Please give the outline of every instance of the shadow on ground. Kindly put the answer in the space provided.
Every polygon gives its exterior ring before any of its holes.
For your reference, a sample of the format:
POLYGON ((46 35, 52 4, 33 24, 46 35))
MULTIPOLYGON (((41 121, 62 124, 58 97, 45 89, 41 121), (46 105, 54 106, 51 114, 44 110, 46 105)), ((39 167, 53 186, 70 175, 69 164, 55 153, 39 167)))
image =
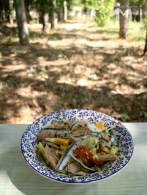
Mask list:
MULTIPOLYGON (((37 42, 25 47, 13 44, 4 44, 0 46, 1 57, 0 62, 1 63, 0 70, 0 123, 7 122, 29 122, 42 115, 48 112, 58 110, 65 108, 86 108, 101 111, 123 121, 147 121, 147 95, 146 91, 147 85, 147 78, 144 73, 146 71, 145 59, 139 56, 140 48, 131 46, 126 48, 118 44, 115 48, 107 47, 107 38, 102 41, 106 41, 105 45, 90 46, 86 44, 79 45, 74 42, 68 46, 58 47, 37 42)), ((48 36, 48 40, 76 39, 75 40, 84 38, 89 41, 95 41, 95 38, 88 38, 87 33, 85 36, 77 34, 74 30, 62 33, 55 32, 48 36)), ((97 31, 93 34, 97 33, 99 38, 101 32, 97 31)))

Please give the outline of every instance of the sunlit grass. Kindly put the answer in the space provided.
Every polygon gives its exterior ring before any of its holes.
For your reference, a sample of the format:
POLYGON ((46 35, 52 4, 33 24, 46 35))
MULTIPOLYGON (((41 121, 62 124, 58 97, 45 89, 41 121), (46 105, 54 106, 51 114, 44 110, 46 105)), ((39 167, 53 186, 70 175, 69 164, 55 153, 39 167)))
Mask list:
POLYGON ((130 40, 139 41, 144 41, 145 37, 145 29, 142 22, 138 23, 139 22, 129 22, 129 28, 128 35, 130 40))
MULTIPOLYGON (((145 37, 145 29, 143 23, 144 22, 135 22, 129 21, 128 24, 128 36, 127 40, 132 41, 144 41, 145 37)), ((115 35, 118 37, 119 29, 119 21, 117 20, 111 20, 105 25, 107 26, 101 28, 107 31, 106 32, 110 34, 115 35)))
POLYGON ((11 44, 19 42, 18 41, 18 37, 14 36, 2 36, 4 37, 0 37, 0 42, 1 46, 3 44, 11 44))

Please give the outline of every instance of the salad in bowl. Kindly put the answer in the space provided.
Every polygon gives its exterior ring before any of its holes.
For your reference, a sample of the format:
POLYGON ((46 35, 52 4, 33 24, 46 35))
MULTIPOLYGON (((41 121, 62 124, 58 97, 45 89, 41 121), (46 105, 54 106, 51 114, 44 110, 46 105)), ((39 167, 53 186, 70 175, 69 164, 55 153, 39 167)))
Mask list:
POLYGON ((21 142, 21 149, 25 159, 30 166, 41 175, 59 182, 70 183, 87 183, 97 181, 108 177, 116 173, 126 165, 131 158, 133 151, 133 143, 131 135, 125 127, 118 121, 107 115, 106 114, 90 110, 84 110, 72 109, 58 112, 53 112, 40 118, 27 128, 22 137, 21 142))

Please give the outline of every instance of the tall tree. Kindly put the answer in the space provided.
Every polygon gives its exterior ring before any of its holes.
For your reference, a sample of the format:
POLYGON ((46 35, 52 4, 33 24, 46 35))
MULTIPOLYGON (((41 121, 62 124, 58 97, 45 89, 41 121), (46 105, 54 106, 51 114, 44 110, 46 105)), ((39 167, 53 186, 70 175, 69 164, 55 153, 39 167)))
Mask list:
POLYGON ((43 32, 47 32, 48 28, 48 13, 44 10, 46 9, 42 10, 40 17, 42 25, 42 30, 43 32))
POLYGON ((24 0, 25 6, 25 11, 27 19, 27 23, 29 23, 31 19, 30 10, 30 6, 33 2, 33 0, 24 0))
POLYGON ((5 1, 6 0, 0 0, 0 22, 6 23, 4 22, 10 22, 10 1, 9 0, 5 1))
POLYGON ((35 5, 35 9, 36 9, 39 15, 39 23, 42 24, 42 31, 47 32, 48 28, 48 14, 49 4, 48 0, 35 0, 35 4, 33 5, 35 5))
POLYGON ((65 0, 57 0, 57 12, 58 20, 59 22, 63 22, 67 20, 68 14, 68 6, 67 6, 69 2, 68 2, 65 0))
POLYGON ((147 1, 145 1, 144 4, 144 16, 145 16, 144 20, 144 24, 146 32, 146 36, 145 41, 144 51, 143 54, 145 55, 147 52, 147 1))
POLYGON ((42 31, 47 32, 48 28, 48 0, 43 0, 41 1, 39 0, 39 7, 40 21, 42 25, 42 31))
POLYGON ((48 4, 49 6, 49 22, 50 20, 51 29, 54 29, 55 27, 55 1, 53 0, 49 0, 48 4))
POLYGON ((119 33, 119 37, 125 39, 127 38, 128 24, 128 0, 120 0, 120 13, 119 22, 120 26, 119 33))
POLYGON ((59 22, 63 22, 64 20, 64 13, 63 0, 57 0, 57 5, 56 3, 57 7, 57 14, 58 20, 59 22))
POLYGON ((65 0, 63 2, 63 6, 64 10, 63 8, 64 17, 64 21, 67 21, 68 14, 67 1, 65 0))
POLYGON ((144 56, 147 52, 147 28, 146 31, 146 36, 144 49, 143 54, 144 56))
POLYGON ((6 22, 10 22, 10 7, 9 0, 8 1, 4 1, 5 3, 5 18, 6 22))
POLYGON ((15 3, 16 17, 18 27, 19 37, 20 44, 21 44, 25 45, 29 43, 29 33, 27 24, 27 20, 25 10, 24 0, 15 0, 15 3))

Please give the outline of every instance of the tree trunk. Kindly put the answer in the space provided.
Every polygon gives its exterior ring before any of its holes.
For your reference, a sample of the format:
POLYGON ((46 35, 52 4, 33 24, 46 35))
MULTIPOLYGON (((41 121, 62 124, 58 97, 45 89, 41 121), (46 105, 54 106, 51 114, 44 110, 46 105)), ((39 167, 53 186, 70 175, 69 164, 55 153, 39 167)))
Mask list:
POLYGON ((128 24, 128 0, 121 0, 120 3, 120 7, 119 22, 120 26, 119 35, 120 38, 125 39, 127 38, 128 24))
POLYGON ((0 22, 5 23, 6 22, 10 22, 10 7, 9 0, 5 1, 6 0, 0 0, 0 22))
POLYGON ((146 36, 144 49, 143 55, 145 55, 147 52, 147 28, 146 31, 146 36))
POLYGON ((21 44, 25 45, 29 43, 29 33, 27 24, 27 20, 25 10, 24 0, 15 0, 16 17, 18 27, 19 37, 20 44, 21 44))
POLYGON ((67 21, 68 10, 67 9, 67 2, 68 1, 64 0, 63 4, 64 10, 63 14, 64 12, 64 21, 67 21))
POLYGON ((3 1, 0 1, 0 23, 4 22, 3 21, 3 1))
POLYGON ((9 0, 8 1, 4 1, 5 6, 4 4, 5 8, 5 22, 9 22, 10 24, 10 7, 9 0))
POLYGON ((50 6, 49 11, 49 18, 50 24, 51 26, 50 25, 51 29, 54 29, 55 27, 55 17, 54 6, 54 2, 55 1, 51 0, 49 2, 49 8, 50 6))
POLYGON ((55 28, 55 15, 53 11, 50 11, 49 14, 50 25, 52 26, 50 26, 52 30, 53 29, 55 28))
POLYGON ((145 1, 144 6, 144 10, 145 24, 146 33, 145 44, 143 54, 144 56, 147 52, 147 1, 145 1))
POLYGON ((9 0, 10 12, 10 24, 14 24, 13 23, 15 20, 15 16, 14 11, 15 13, 14 8, 13 0, 9 0))
POLYGON ((58 20, 59 22, 63 22, 64 20, 64 10, 63 5, 60 5, 59 9, 58 7, 57 17, 58 15, 58 20))
POLYGON ((41 14, 40 19, 41 25, 42 23, 42 30, 43 32, 47 32, 48 28, 48 15, 45 10, 41 10, 43 11, 39 14, 41 14))
POLYGON ((25 10, 27 21, 27 23, 29 23, 31 19, 30 11, 29 7, 30 5, 30 1, 29 0, 26 0, 24 1, 25 5, 25 10))

